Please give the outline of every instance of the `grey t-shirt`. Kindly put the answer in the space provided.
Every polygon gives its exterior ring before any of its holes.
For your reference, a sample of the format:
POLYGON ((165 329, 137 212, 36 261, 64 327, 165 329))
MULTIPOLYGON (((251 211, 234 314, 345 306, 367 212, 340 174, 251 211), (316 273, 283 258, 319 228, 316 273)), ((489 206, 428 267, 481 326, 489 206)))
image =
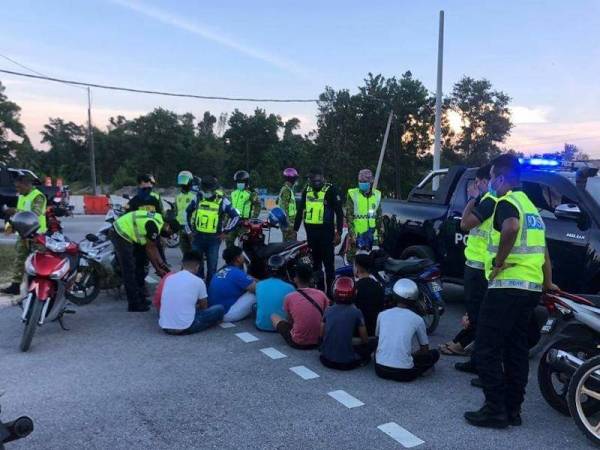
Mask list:
POLYGON ((406 308, 395 307, 387 310, 380 313, 377 319, 376 334, 379 338, 376 354, 376 363, 387 367, 405 369, 413 368, 414 364, 412 356, 413 350, 413 338, 416 337, 420 345, 428 345, 429 342, 426 330, 426 326, 423 318, 406 308))
POLYGON ((354 351, 352 344, 352 339, 356 330, 362 325, 364 325, 364 318, 362 312, 352 304, 336 304, 326 310, 323 319, 325 326, 325 331, 323 341, 321 345, 321 354, 330 361, 338 363, 350 363, 360 358, 354 351))

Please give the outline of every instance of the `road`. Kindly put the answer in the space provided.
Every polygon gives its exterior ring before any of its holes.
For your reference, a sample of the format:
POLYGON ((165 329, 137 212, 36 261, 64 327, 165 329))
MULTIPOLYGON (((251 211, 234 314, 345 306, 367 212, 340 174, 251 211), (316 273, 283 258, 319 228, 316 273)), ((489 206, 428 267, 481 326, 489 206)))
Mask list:
MULTIPOLYGON (((394 422, 405 431, 396 437, 407 445, 423 441, 416 449, 493 449, 497 448, 568 449, 591 448, 571 420, 556 413, 541 398, 535 378, 537 361, 532 361, 529 388, 523 414, 524 426, 505 430, 474 429, 463 422, 463 411, 480 407, 483 397, 480 391, 469 386, 470 376, 456 372, 451 366, 459 359, 444 356, 433 374, 407 385, 377 379, 372 365, 349 372, 336 372, 320 366, 317 352, 288 349, 278 335, 256 331, 249 319, 226 329, 218 327, 193 336, 167 336, 158 329, 156 312, 133 314, 125 312, 125 300, 106 292, 90 305, 77 309, 77 314, 65 318, 70 331, 62 331, 56 323, 45 324, 37 333, 29 354, 17 351, 22 328, 17 307, 0 309, 0 391, 7 391, 1 399, 3 419, 29 414, 37 427, 31 437, 8 446, 12 449, 68 449, 195 448, 258 449, 271 448, 304 449, 404 448, 377 427, 394 422), (303 365, 319 377, 305 380, 289 369, 303 365), (341 390, 350 395, 350 409, 327 394, 341 390), (273 360, 260 349, 274 348, 286 356, 273 360), (235 334, 247 332, 259 340, 246 343, 235 334)), ((460 298, 460 289, 451 290, 449 307, 431 341, 435 345, 447 341, 457 330, 463 308, 455 301, 460 298)), ((76 218, 65 221, 66 233, 76 240, 99 226, 100 219, 76 218)), ((174 264, 178 251, 171 250, 168 257, 174 264)))

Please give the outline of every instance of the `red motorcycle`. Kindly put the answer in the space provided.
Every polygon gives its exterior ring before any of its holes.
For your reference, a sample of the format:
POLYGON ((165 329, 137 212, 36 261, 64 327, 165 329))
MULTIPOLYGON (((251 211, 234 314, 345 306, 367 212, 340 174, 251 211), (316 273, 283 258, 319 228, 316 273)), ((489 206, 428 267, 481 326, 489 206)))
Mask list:
POLYGON ((299 263, 304 263, 312 265, 312 258, 311 251, 306 241, 294 241, 275 243, 265 243, 265 235, 264 230, 269 230, 269 238, 271 228, 277 228, 277 226, 271 224, 268 220, 263 221, 259 219, 250 219, 241 224, 248 231, 241 236, 242 247, 248 268, 248 273, 259 280, 268 277, 267 262, 270 257, 277 254, 283 257, 286 262, 286 271, 289 280, 293 279, 295 266, 299 263))

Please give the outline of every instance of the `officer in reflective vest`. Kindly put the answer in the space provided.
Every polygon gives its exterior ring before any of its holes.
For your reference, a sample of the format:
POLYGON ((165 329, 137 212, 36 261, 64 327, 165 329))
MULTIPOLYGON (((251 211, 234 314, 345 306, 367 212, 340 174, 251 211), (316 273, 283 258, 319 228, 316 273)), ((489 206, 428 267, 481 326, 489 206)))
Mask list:
POLYGON ((164 216, 162 201, 159 194, 153 190, 155 185, 155 180, 152 174, 141 174, 137 176, 138 186, 136 195, 128 202, 126 209, 129 211, 145 210, 151 212, 156 212, 164 216))
POLYGON ((296 168, 286 168, 283 172, 284 182, 277 199, 277 205, 286 213, 288 220, 288 224, 290 224, 283 232, 283 240, 284 242, 297 240, 297 233, 294 229, 293 225, 295 222, 297 212, 296 197, 295 199, 294 186, 299 176, 296 168))
POLYGON ((180 188, 180 192, 176 195, 175 202, 175 211, 177 220, 181 228, 179 232, 180 239, 179 242, 181 250, 183 254, 187 253, 191 251, 191 230, 187 224, 187 208, 196 198, 196 194, 191 190, 193 179, 192 173, 188 171, 182 171, 178 174, 177 183, 180 188))
MULTIPOLYGON (((17 204, 16 208, 9 208, 4 211, 6 217, 9 217, 18 212, 29 211, 37 215, 40 226, 37 233, 43 233, 47 232, 46 217, 47 198, 44 194, 33 186, 31 178, 26 175, 19 175, 14 182, 18 195, 17 204)), ((30 252, 30 246, 27 240, 17 238, 16 247, 16 253, 14 262, 12 279, 10 285, 0 291, 1 292, 8 295, 18 295, 20 292, 20 285, 23 279, 24 273, 24 264, 30 252)), ((12 231, 8 227, 7 232, 12 231)))
MULTIPOLYGON (((242 221, 260 216, 261 206, 260 199, 257 191, 250 187, 250 177, 248 172, 244 170, 239 170, 234 175, 234 179, 236 186, 231 195, 231 200, 233 207, 238 213, 242 221)), ((226 245, 230 247, 234 245, 235 241, 245 230, 242 228, 237 228, 234 232, 227 234, 226 245)))
POLYGON ((546 248, 544 223, 535 206, 523 192, 516 190, 520 184, 520 163, 514 155, 504 154, 493 160, 490 174, 489 191, 497 200, 492 220, 485 263, 486 276, 488 280, 488 290, 480 311, 475 343, 476 366, 485 396, 484 406, 478 410, 465 413, 466 421, 475 426, 498 428, 521 424, 521 408, 528 379, 528 326, 534 309, 538 303, 543 289, 557 289, 552 282, 550 261, 546 248))
POLYGON ((346 256, 349 261, 353 261, 355 255, 357 250, 357 238, 362 235, 365 236, 369 235, 368 244, 368 248, 362 248, 363 251, 370 252, 372 245, 381 245, 383 242, 383 225, 381 203, 381 193, 378 189, 373 189, 373 175, 370 169, 362 169, 358 175, 358 188, 348 189, 345 211, 346 219, 348 226, 348 239, 346 251, 346 256))
POLYGON ((202 278, 206 272, 206 283, 208 286, 217 268, 220 245, 227 235, 236 229, 240 222, 239 214, 219 188, 216 177, 208 175, 202 177, 200 194, 188 207, 188 224, 193 231, 192 249, 199 255, 201 262, 198 275, 202 278), (204 260, 205 256, 207 261, 207 267, 205 273, 204 266, 204 260))
MULTIPOLYGON (((440 351, 445 354, 456 355, 461 355, 465 353, 465 348, 475 340, 478 315, 481 304, 486 294, 488 282, 485 276, 484 265, 487 252, 488 238, 492 223, 492 218, 496 203, 496 199, 488 191, 490 166, 486 165, 479 168, 473 181, 467 188, 468 199, 461 218, 460 227, 463 232, 469 232, 464 252, 465 256, 464 281, 464 296, 467 320, 465 328, 452 340, 440 346, 440 351)), ((472 353, 470 361, 456 363, 455 368, 463 372, 476 373, 474 362, 475 358, 472 353)))
POLYGON ((325 183, 322 169, 312 169, 309 174, 309 182, 302 194, 301 200, 298 204, 298 208, 294 228, 297 232, 304 221, 308 244, 311 250, 313 259, 313 267, 318 278, 318 285, 321 289, 325 289, 329 292, 333 282, 335 270, 334 265, 334 246, 339 244, 343 226, 343 211, 340 197, 336 188, 330 184, 325 183), (323 268, 325 269, 325 281, 322 277, 323 268))
POLYGON ((149 310, 149 303, 145 297, 146 257, 150 260, 159 276, 163 276, 169 271, 169 267, 159 254, 157 244, 161 236, 167 237, 179 231, 179 225, 177 221, 165 222, 160 214, 141 210, 126 213, 114 222, 110 238, 113 243, 119 264, 128 302, 128 312, 143 312, 149 310), (146 251, 143 257, 133 250, 137 247, 142 248, 146 251))

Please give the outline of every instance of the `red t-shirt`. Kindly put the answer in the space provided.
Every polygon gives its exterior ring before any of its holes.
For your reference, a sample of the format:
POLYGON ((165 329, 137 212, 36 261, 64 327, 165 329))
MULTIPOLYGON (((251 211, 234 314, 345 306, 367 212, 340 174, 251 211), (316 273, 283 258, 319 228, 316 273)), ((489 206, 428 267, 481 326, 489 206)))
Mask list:
POLYGON ((157 287, 153 297, 153 304, 159 312, 160 310, 162 293, 166 279, 171 275, 177 272, 170 272, 161 278, 161 279, 157 287))
MULTIPOLYGON (((291 332, 291 337, 296 344, 303 345, 314 345, 318 344, 320 335, 320 327, 322 320, 322 316, 318 309, 307 299, 298 292, 292 292, 285 297, 283 308, 286 313, 291 317, 293 324, 291 332)), ((329 300, 325 294, 319 290, 311 288, 306 288, 302 290, 316 303, 325 311, 329 304, 329 300)))

